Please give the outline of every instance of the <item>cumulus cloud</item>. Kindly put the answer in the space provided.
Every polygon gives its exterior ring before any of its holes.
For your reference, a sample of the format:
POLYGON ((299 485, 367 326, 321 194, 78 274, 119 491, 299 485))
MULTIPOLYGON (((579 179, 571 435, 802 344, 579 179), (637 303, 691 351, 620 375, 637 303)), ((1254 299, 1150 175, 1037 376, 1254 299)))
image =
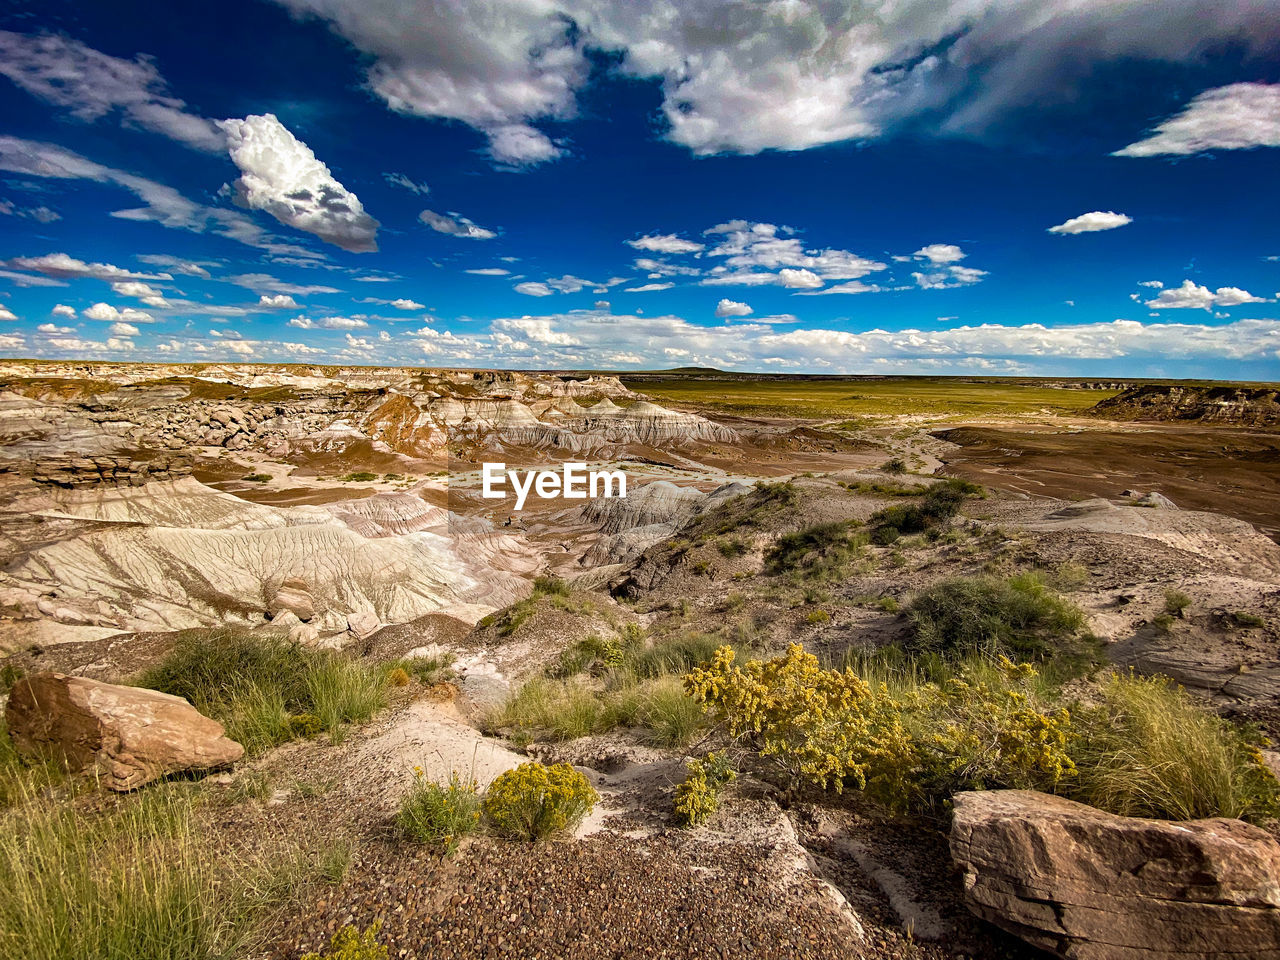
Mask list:
POLYGON ((135 272, 107 263, 82 261, 65 253, 58 252, 36 257, 17 257, 4 262, 6 266, 14 270, 36 273, 58 279, 71 279, 88 278, 107 281, 128 280, 170 280, 170 275, 166 273, 152 274, 135 272))
POLYGON ((756 286, 774 284, 799 289, 814 289, 831 280, 853 280, 874 272, 887 269, 887 265, 841 249, 806 249, 792 228, 767 223, 733 220, 708 229, 704 234, 720 238, 715 246, 706 252, 706 257, 723 258, 722 262, 711 268, 700 282, 704 285, 738 285, 756 286))
POLYGON ((53 335, 66 335, 75 333, 74 328, 66 326, 59 326, 52 323, 44 323, 37 326, 37 331, 44 334, 53 335))
POLYGON ((1220 287, 1215 291, 1186 279, 1181 286, 1162 290, 1154 299, 1145 301, 1145 305, 1153 310, 1170 309, 1200 309, 1209 310, 1215 307, 1227 307, 1250 303, 1272 302, 1264 298, 1255 296, 1244 290, 1236 287, 1220 287))
POLYGON ((26 140, 9 136, 0 136, 0 170, 38 177, 66 180, 87 180, 104 184, 113 184, 131 192, 144 202, 142 207, 113 211, 110 216, 125 220, 157 223, 165 227, 199 233, 213 233, 277 255, 289 255, 314 260, 318 255, 304 247, 286 243, 268 233, 241 212, 198 204, 167 185, 100 164, 56 145, 26 140))
POLYGON ((19 317, 4 305, 0 305, 0 321, 16 321, 19 317))
POLYGON ((274 295, 262 294, 259 300, 259 307, 270 309, 295 309, 299 307, 293 297, 287 294, 276 294, 274 295))
POLYGON ((69 318, 73 318, 77 315, 74 308, 70 306, 62 304, 56 304, 51 311, 51 315, 69 318))
POLYGON ((1145 281, 1138 281, 1139 286, 1147 287, 1157 289, 1161 289, 1164 287, 1164 283, 1159 280, 1147 280, 1145 281))
POLYGON ((957 245, 949 244, 935 243, 924 246, 911 255, 917 259, 926 259, 935 264, 950 264, 963 259, 967 256, 957 245))
POLYGON ((656 279, 672 276, 699 276, 702 271, 696 267, 672 263, 668 261, 649 258, 637 258, 634 262, 634 268, 647 274, 650 279, 656 279))
POLYGON ((242 174, 234 185, 236 201, 246 207, 267 212, 282 224, 310 233, 349 252, 375 252, 379 222, 365 212, 360 200, 333 177, 329 169, 306 144, 297 139, 272 113, 222 121, 221 126, 227 137, 229 155, 242 174))
POLYGON ((300 329, 347 330, 367 328, 369 324, 364 320, 359 318, 337 317, 330 317, 314 319, 303 316, 299 316, 289 320, 287 325, 300 329))
POLYGON ((517 284, 512 288, 518 293, 530 296, 539 297, 550 296, 554 292, 546 283, 533 281, 526 281, 517 284))
POLYGON ((1205 91, 1193 98, 1182 112, 1157 125, 1149 136, 1114 152, 1114 156, 1131 157, 1174 156, 1195 154, 1213 150, 1230 150, 1280 146, 1280 84, 1238 83, 1205 91))
POLYGON ((625 241, 629 245, 635 249, 664 254, 686 254, 698 252, 705 249, 705 244, 700 242, 692 241, 679 237, 673 234, 643 236, 639 238, 625 241))
POLYGON ((0 72, 31 95, 70 112, 77 120, 94 121, 118 113, 123 125, 152 131, 201 150, 216 152, 224 148, 224 139, 216 124, 189 111, 185 102, 173 95, 153 63, 140 55, 131 61, 110 56, 69 38, 49 33, 28 34, 0 31, 0 72))
POLYGON ((421 310, 425 309, 425 305, 417 302, 411 299, 399 298, 390 301, 389 305, 399 310, 412 311, 421 310))
POLYGON ((849 295, 867 293, 881 292, 885 289, 879 285, 867 284, 860 280, 853 280, 832 286, 821 290, 806 291, 799 295, 849 295))
POLYGON ((171 304, 160 290, 147 283, 136 281, 118 281, 111 284, 113 292, 119 295, 138 299, 146 305, 156 308, 168 308, 171 304))
POLYGON ((136 326, 132 324, 124 322, 117 322, 111 325, 109 332, 113 335, 123 337, 136 335, 140 333, 140 329, 136 326))
POLYGON ((557 149, 533 124, 573 117, 578 94, 591 76, 590 50, 612 53, 622 74, 659 81, 667 138, 699 154, 797 150, 845 140, 876 137, 904 120, 925 115, 942 132, 979 135, 1021 107, 1073 102, 1097 72, 1096 65, 1122 58, 1185 61, 1228 43, 1246 55, 1275 53, 1278 20, 1273 4, 1186 0, 1152 5, 1141 0, 1008 0, 1000 3, 963 0, 907 0, 889 5, 842 2, 691 3, 686 0, 489 0, 481 4, 443 0, 276 0, 296 15, 320 17, 368 57, 368 87, 394 111, 461 121, 489 136, 491 153, 502 154, 499 139, 521 144, 507 161, 544 160, 557 149))
POLYGON ((122 322, 134 324, 147 324, 156 322, 155 318, 147 312, 128 307, 122 310, 104 302, 99 302, 82 311, 82 316, 91 320, 115 323, 122 322))
POLYGON ((419 220, 433 230, 449 235, 481 240, 492 239, 498 235, 495 231, 481 227, 469 219, 452 212, 447 215, 424 209, 419 215, 419 220))
POLYGON ((722 298, 718 303, 715 310, 715 316, 719 318, 737 317, 741 317, 749 315, 753 312, 753 308, 744 302, 734 301, 727 298, 722 298))
POLYGON ((1069 235, 1110 230, 1124 226, 1132 222, 1132 217, 1111 211, 1091 211, 1075 217, 1055 226, 1048 228, 1047 232, 1063 235, 1069 235))

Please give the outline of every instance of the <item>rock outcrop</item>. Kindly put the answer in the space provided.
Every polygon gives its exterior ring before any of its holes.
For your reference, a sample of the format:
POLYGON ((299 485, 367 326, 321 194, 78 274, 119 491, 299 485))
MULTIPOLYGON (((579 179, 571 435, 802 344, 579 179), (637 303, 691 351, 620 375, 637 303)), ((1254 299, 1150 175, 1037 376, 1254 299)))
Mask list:
POLYGON ((1224 958, 1280 959, 1280 845, 1266 832, 1237 820, 1215 819, 1179 823, 1119 817, 1085 805, 1031 791, 990 791, 957 794, 950 838, 952 857, 963 870, 966 900, 972 912, 1040 948, 1072 960, 1217 960, 1224 958))
POLYGON ((115 791, 130 791, 167 775, 190 771, 206 771, 227 766, 243 757, 243 746, 225 737, 222 725, 200 713, 187 700, 149 689, 121 686, 55 673, 44 673, 21 679, 12 689, 6 711, 6 724, 17 751, 24 756, 54 759, 74 772, 93 771, 102 776, 105 785, 115 791))
POLYGON ((1201 386, 1182 384, 1148 384, 1130 388, 1115 396, 1102 400, 1086 412, 1101 417, 1125 420, 1199 421, 1260 426, 1280 424, 1280 390, 1274 387, 1201 386))

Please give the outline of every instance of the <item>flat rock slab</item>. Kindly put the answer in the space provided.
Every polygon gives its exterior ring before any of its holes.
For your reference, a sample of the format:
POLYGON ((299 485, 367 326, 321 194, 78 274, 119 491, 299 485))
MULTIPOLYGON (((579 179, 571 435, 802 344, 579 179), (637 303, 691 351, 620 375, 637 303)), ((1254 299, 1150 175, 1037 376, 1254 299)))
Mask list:
POLYGON ((55 673, 41 673, 22 679, 13 686, 6 710, 6 724, 17 751, 23 756, 57 760, 73 772, 95 770, 111 790, 128 791, 165 776, 181 772, 211 770, 229 765, 243 757, 244 747, 224 735, 224 726, 198 712, 186 699, 148 689, 116 685, 55 673))
POLYGON ((975 914, 1043 949, 1073 960, 1204 960, 1280 958, 1280 845, 1266 832, 1237 820, 1222 819, 1176 822, 1120 817, 1078 803, 1029 790, 958 793, 950 838, 952 857, 963 870, 967 904, 975 914))

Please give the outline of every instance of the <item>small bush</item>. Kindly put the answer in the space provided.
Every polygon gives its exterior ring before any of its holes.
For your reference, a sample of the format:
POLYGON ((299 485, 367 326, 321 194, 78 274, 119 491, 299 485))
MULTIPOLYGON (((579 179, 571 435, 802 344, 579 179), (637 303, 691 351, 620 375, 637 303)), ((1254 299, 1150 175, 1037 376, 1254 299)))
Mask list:
POLYGON ((988 576, 954 578, 940 581, 916 595, 907 610, 913 629, 904 646, 912 654, 938 653, 945 656, 1004 655, 1017 660, 1046 660, 1059 657, 1065 664, 1070 656, 1080 655, 1080 646, 1069 644, 1084 630, 1084 613, 1051 589, 1035 574, 1020 574, 1004 580, 988 576))
POLYGON ((306 648, 280 637, 229 630, 181 634, 172 650, 161 662, 135 679, 139 685, 186 698, 200 711, 226 725, 227 735, 243 745, 253 755, 296 736, 314 735, 309 719, 298 729, 290 718, 309 715, 319 719, 320 729, 336 736, 342 724, 365 721, 386 704, 386 679, 380 668, 327 651, 306 648))
POLYGON ((1234 611, 1231 615, 1236 624, 1243 627, 1250 628, 1263 627, 1265 622, 1263 617, 1251 612, 1245 611, 1234 611))
POLYGON ((907 472, 907 464, 901 457, 894 457, 882 464, 880 468, 883 472, 893 475, 900 475, 907 472))
POLYGON ((685 780, 677 786, 674 799, 674 811, 677 824, 686 827, 695 826, 710 817, 719 807, 719 795, 722 788, 734 779, 736 775, 725 754, 712 752, 702 759, 691 759, 686 765, 687 775, 685 780))
POLYGON ((818 524, 781 537, 765 554, 765 572, 773 575, 794 572, 802 573, 806 579, 826 579, 842 575, 849 562, 861 554, 866 538, 854 529, 854 523, 848 520, 818 524))
POLYGON ((358 471, 346 474, 340 478, 342 482, 371 482, 378 480, 378 474, 367 471, 358 471))
POLYGON ((559 763, 549 767, 537 762, 527 762, 498 775, 486 792, 481 806, 487 823, 498 835, 508 838, 534 841, 574 830, 591 811, 600 797, 584 776, 567 764, 559 763))
POLYGON ((743 541, 737 538, 717 541, 717 550, 726 558, 735 558, 744 555, 747 551, 747 546, 743 541))
POLYGON ((404 686, 412 679, 416 679, 424 686, 429 687, 453 679, 456 675, 453 669, 455 658, 453 653, 445 652, 434 656, 409 658, 395 661, 383 665, 388 681, 392 686, 404 686), (403 683, 399 682, 401 673, 404 674, 403 683))
POLYGON ((957 478, 952 478, 929 487, 923 494, 918 504, 897 504, 878 511, 871 517, 872 539, 877 544, 886 545, 896 541, 900 535, 922 533, 932 530, 956 516, 967 497, 984 495, 983 487, 957 478))
POLYGON ((1171 680, 1123 674, 1110 677, 1102 686, 1103 704, 1081 716, 1083 731, 1075 750, 1080 771, 1076 798, 1120 815, 1184 820, 1219 816, 1255 820, 1279 815, 1278 785, 1258 749, 1267 742, 1249 729, 1238 728, 1200 708, 1171 680))
POLYGON ((831 620, 831 615, 826 611, 821 609, 817 609, 808 612, 805 618, 806 622, 811 625, 826 623, 831 620))
POLYGON ((675 673, 681 674, 693 667, 710 659, 723 641, 715 635, 698 632, 688 632, 669 639, 662 640, 636 652, 630 657, 628 665, 635 676, 642 679, 675 673))
POLYGON ((295 737, 308 739, 319 735, 325 728, 324 722, 317 715, 310 713, 303 713, 289 716, 288 723, 291 734, 295 737))
POLYGON ((462 838, 476 830, 480 819, 480 800, 475 781, 464 782, 456 772, 452 773, 448 784, 441 784, 426 780, 421 769, 415 769, 415 780, 402 801, 396 819, 396 824, 401 833, 417 842, 434 847, 444 856, 451 856, 456 850, 462 838))
POLYGON ((520 733, 537 733, 554 740, 568 740, 590 735, 601 725, 604 714, 604 706, 598 693, 582 682, 575 680, 560 682, 546 678, 534 677, 524 683, 489 720, 489 726, 496 730, 510 729, 520 733))
POLYGON ((269 482, 273 479, 272 475, 261 473, 254 473, 245 476, 241 479, 246 482, 261 483, 265 483, 269 482))
POLYGON ((386 672, 387 681, 391 686, 399 688, 407 686, 412 682, 409 674, 403 667, 394 667, 386 672))
POLYGON ((1165 592, 1164 612, 1172 616, 1181 617, 1192 602, 1190 596, 1178 589, 1170 589, 1165 592))
POLYGON ((389 955, 387 947, 380 944, 377 939, 382 923, 378 921, 363 931, 353 925, 347 924, 333 936, 328 950, 323 953, 309 953, 303 956, 301 960, 387 960, 389 955))

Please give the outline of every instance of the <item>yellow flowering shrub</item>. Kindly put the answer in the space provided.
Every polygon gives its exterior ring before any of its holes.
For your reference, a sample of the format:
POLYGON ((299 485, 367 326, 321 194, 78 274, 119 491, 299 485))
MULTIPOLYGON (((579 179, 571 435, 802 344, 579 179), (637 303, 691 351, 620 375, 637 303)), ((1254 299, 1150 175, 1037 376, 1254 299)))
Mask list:
POLYGON ((379 920, 363 932, 353 925, 346 925, 331 938, 329 950, 323 953, 309 953, 303 956, 301 960, 387 960, 389 954, 386 947, 378 943, 377 937, 382 924, 379 920))
POLYGON ((483 813, 490 827, 499 835, 514 839, 537 840, 576 828, 593 808, 600 797, 585 776, 564 762, 548 766, 535 762, 527 762, 501 774, 492 782, 483 799, 483 813))
POLYGON ((427 780, 421 767, 416 767, 414 782, 402 801, 396 817, 396 825, 404 835, 417 842, 436 847, 443 856, 450 856, 455 852, 462 838, 476 830, 480 819, 480 801, 475 780, 463 781, 456 772, 451 773, 448 785, 427 780))
MULTIPOLYGON (((895 807, 930 806, 959 790, 995 787, 1022 787, 1049 790, 1076 772, 1069 754, 1071 718, 1066 710, 1051 711, 1039 704, 1031 693, 1034 669, 1002 659, 991 678, 962 674, 942 684, 925 683, 892 694, 884 682, 873 687, 851 670, 822 669, 816 657, 793 644, 784 655, 767 661, 751 660, 738 667, 732 650, 722 646, 710 661, 685 677, 686 691, 735 737, 750 741, 761 756, 781 764, 794 787, 807 783, 840 792, 847 781, 895 807)), ((698 786, 693 785, 687 802, 693 812, 698 786)))
POLYGON ((692 759, 686 765, 687 775, 685 780, 677 786, 675 793, 674 810, 677 823, 682 826, 691 827, 705 820, 719 808, 719 790, 736 776, 725 754, 712 752, 702 759, 692 759))

